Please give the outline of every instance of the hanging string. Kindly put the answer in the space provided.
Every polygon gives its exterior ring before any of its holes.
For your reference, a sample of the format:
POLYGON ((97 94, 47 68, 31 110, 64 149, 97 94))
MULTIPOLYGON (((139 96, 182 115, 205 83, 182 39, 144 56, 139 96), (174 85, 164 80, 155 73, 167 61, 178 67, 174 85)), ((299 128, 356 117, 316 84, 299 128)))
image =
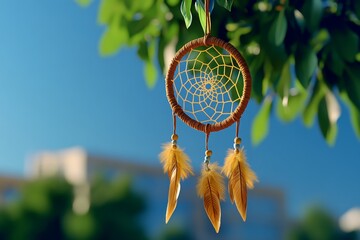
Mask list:
POLYGON ((205 149, 208 150, 209 150, 208 147, 208 142, 210 133, 208 133, 210 132, 206 133, 205 142, 205 149))
POLYGON ((176 115, 174 111, 173 113, 173 133, 175 136, 176 132, 176 115))
POLYGON ((236 138, 238 138, 240 125, 240 118, 236 123, 236 138))
POLYGON ((209 166, 210 160, 212 153, 212 151, 208 149, 208 145, 209 137, 210 133, 209 128, 210 125, 208 123, 205 127, 205 155, 204 162, 206 170, 208 171, 210 170, 209 166))
POLYGON ((205 131, 204 131, 206 136, 205 137, 205 147, 207 151, 208 149, 208 143, 210 132, 210 124, 206 124, 205 127, 205 131))

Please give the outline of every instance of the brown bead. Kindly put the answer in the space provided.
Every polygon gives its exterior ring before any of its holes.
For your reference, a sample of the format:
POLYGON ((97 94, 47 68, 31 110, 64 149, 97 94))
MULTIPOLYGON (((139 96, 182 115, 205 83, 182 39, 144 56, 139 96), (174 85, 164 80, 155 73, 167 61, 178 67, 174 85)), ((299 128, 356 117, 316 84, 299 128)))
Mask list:
POLYGON ((237 144, 241 144, 241 140, 242 142, 241 138, 237 137, 234 138, 234 143, 237 144))
POLYGON ((206 150, 205 153, 206 156, 211 156, 212 155, 212 151, 210 150, 206 150))
POLYGON ((176 134, 172 134, 171 136, 171 140, 176 140, 174 141, 178 140, 178 135, 176 134))

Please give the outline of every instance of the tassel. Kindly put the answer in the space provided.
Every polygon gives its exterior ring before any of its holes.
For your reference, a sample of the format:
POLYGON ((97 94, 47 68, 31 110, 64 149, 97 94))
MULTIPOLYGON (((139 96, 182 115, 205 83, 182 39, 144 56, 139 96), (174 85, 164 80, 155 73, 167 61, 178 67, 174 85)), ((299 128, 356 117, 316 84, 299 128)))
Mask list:
POLYGON ((161 162, 163 166, 164 173, 168 174, 170 181, 168 196, 168 201, 167 205, 165 222, 167 223, 171 217, 177 205, 177 201, 180 191, 180 179, 185 179, 189 174, 193 174, 193 171, 189 163, 189 158, 176 144, 177 136, 175 133, 172 137, 173 140, 172 143, 165 144, 162 151, 159 156, 161 162))
MULTIPOLYGON (((247 188, 253 189, 254 185, 254 181, 257 181, 257 177, 255 173, 251 169, 248 164, 246 158, 243 148, 241 149, 235 148, 235 150, 229 149, 227 157, 226 157, 223 169, 223 173, 229 178, 228 185, 228 189, 231 202, 236 204, 236 206, 243 220, 246 221, 247 197, 247 188)), ((241 143, 236 143, 237 146, 241 143)))
POLYGON ((224 200, 224 181, 222 175, 218 171, 220 168, 215 164, 205 164, 201 174, 197 187, 197 191, 199 196, 204 199, 204 207, 207 214, 216 232, 218 233, 220 228, 221 222, 221 215, 220 200, 224 200))

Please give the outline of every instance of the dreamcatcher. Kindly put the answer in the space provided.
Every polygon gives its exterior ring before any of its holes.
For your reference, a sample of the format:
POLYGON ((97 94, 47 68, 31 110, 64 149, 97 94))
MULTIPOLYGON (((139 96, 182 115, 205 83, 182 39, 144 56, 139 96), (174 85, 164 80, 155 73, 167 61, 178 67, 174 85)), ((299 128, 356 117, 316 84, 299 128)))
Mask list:
POLYGON ((228 190, 230 199, 236 206, 243 220, 246 221, 247 195, 247 188, 253 188, 253 184, 257 179, 256 175, 250 168, 247 162, 244 150, 241 146, 241 140, 238 135, 241 116, 245 109, 250 98, 251 86, 251 78, 247 64, 240 53, 230 44, 210 35, 210 24, 209 1, 205 0, 206 26, 205 37, 190 41, 180 49, 172 60, 166 78, 166 89, 167 97, 173 113, 173 133, 171 137, 171 143, 165 144, 160 157, 164 170, 168 175, 170 181, 166 214, 166 223, 168 222, 176 207, 180 189, 180 180, 184 179, 193 173, 189 158, 177 144, 178 138, 176 131, 176 119, 179 118, 189 126, 205 133, 205 156, 201 176, 198 182, 197 189, 198 195, 203 198, 205 210, 216 232, 220 230, 221 216, 220 200, 224 200, 225 190, 223 174, 228 178, 228 190), (210 133, 224 129, 230 126, 236 122, 236 128, 233 148, 229 150, 222 169, 215 163, 211 162, 212 151, 208 149, 208 144, 210 133))

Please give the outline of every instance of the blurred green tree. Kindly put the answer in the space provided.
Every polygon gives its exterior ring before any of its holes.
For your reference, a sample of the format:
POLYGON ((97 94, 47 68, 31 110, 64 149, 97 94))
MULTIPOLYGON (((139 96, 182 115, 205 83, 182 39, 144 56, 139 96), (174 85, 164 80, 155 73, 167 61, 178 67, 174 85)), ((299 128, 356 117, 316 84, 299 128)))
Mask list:
POLYGON ((356 232, 345 233, 339 229, 338 225, 332 216, 325 210, 321 208, 317 207, 313 207, 308 210, 303 219, 292 228, 289 232, 287 239, 290 240, 357 240, 356 232))
MULTIPOLYGON (((252 98, 263 105, 253 123, 252 132, 253 143, 257 144, 265 138, 268 132, 270 114, 274 110, 279 118, 286 122, 292 121, 301 114, 305 126, 312 126, 316 117, 322 134, 329 145, 334 144, 337 134, 337 121, 341 114, 339 99, 344 103, 349 111, 354 132, 360 139, 360 40, 360 1, 354 0, 216 0, 219 6, 215 6, 212 15, 212 35, 229 41, 242 52, 249 65, 253 78, 252 98)), ((204 34, 200 22, 204 23, 204 0, 150 0, 144 1, 122 0, 101 0, 98 12, 98 22, 106 28, 100 40, 99 49, 101 55, 108 56, 117 53, 123 46, 132 46, 138 48, 138 54, 145 64, 144 72, 147 86, 154 87, 157 77, 156 58, 161 69, 165 70, 172 54, 187 42, 204 34), (200 21, 192 21, 195 11, 199 11, 200 21)), ((92 0, 75 0, 82 6, 88 6, 92 0)), ((210 0, 212 6, 215 0, 210 0)))
POLYGON ((158 239, 159 240, 193 240, 195 239, 194 236, 189 233, 190 232, 184 231, 181 227, 177 227, 171 226, 173 227, 166 228, 161 234, 158 239))
POLYGON ((144 240, 148 239, 145 233, 143 225, 139 222, 139 216, 145 211, 145 199, 140 195, 132 190, 130 180, 124 179, 113 181, 97 180, 93 185, 91 191, 91 205, 89 211, 83 214, 75 214, 73 211, 73 187, 64 180, 55 178, 45 179, 34 180, 28 183, 23 187, 19 201, 15 202, 9 206, 0 210, 0 239, 19 240, 33 240, 50 239, 54 240, 67 239, 71 240, 92 239, 119 239, 144 240))

